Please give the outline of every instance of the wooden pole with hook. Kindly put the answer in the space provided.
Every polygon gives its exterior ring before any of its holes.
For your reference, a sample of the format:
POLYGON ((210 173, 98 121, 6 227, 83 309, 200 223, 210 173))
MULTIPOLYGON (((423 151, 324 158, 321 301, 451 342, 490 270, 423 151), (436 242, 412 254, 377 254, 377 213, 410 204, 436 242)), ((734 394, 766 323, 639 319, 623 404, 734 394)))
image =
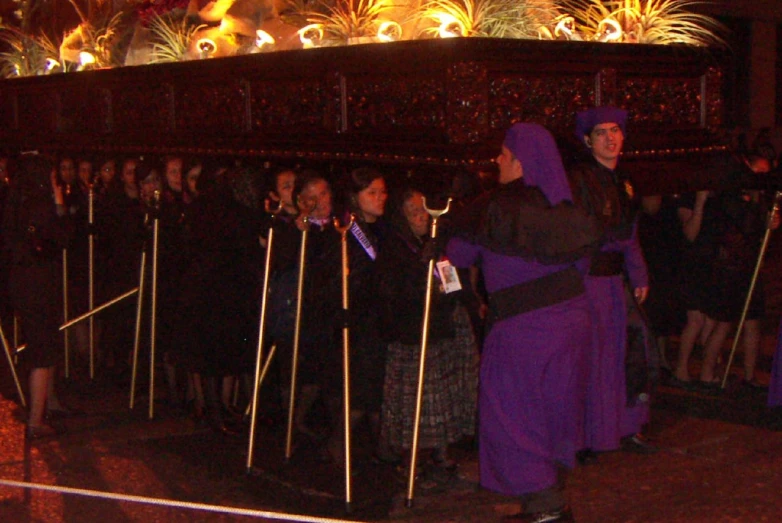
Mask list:
MULTIPOLYGON (((95 197, 94 184, 90 183, 88 189, 88 309, 93 311, 94 305, 94 239, 95 235, 94 226, 94 203, 95 197)), ((90 379, 94 379, 95 371, 95 332, 94 317, 89 315, 89 371, 90 379)))
POLYGON ((768 214, 766 224, 766 228, 757 260, 743 308, 734 338, 723 378, 721 384, 721 389, 725 389, 730 370, 741 335, 754 292, 756 284, 767 248, 772 228, 772 224, 775 215, 779 209, 779 202, 782 197, 782 191, 776 191, 772 207, 768 214))
POLYGON ((285 462, 289 461, 292 453, 292 447, 294 416, 296 393, 298 364, 301 324, 301 318, 306 257, 307 242, 309 222, 306 216, 304 218, 304 229, 301 233, 297 296, 295 324, 292 352, 292 359, 291 376, 289 392, 289 404, 287 426, 287 431, 285 453, 285 462))
POLYGON ((156 190, 154 193, 154 200, 155 214, 153 220, 152 251, 151 256, 152 261, 151 274, 151 282, 150 295, 151 299, 150 328, 150 362, 149 385, 149 402, 148 415, 149 419, 154 419, 154 393, 155 371, 156 335, 157 290, 159 227, 160 191, 156 190))
POLYGON ((343 379, 344 411, 344 428, 345 480, 345 496, 346 510, 349 514, 352 508, 351 477, 351 432, 350 409, 350 344, 349 333, 350 329, 349 322, 349 265, 347 235, 350 229, 355 223, 355 217, 352 213, 348 222, 345 226, 341 226, 338 219, 334 218, 335 229, 340 233, 341 241, 342 285, 343 343, 343 379))
MULTIPOLYGON (((62 270, 63 292, 63 317, 64 323, 68 322, 69 313, 68 310, 69 306, 68 285, 68 251, 66 247, 62 251, 62 270)), ((64 375, 67 380, 70 376, 69 337, 69 331, 63 331, 64 351, 64 375)))
POLYGON ((138 362, 138 357, 140 345, 140 337, 144 299, 146 268, 146 240, 142 248, 140 263, 138 294, 136 312, 136 319, 134 333, 134 343, 132 361, 131 384, 129 407, 132 411, 134 407, 138 362))
POLYGON ((259 320, 259 326, 258 341, 256 351, 256 363, 254 376, 253 391, 251 402, 251 411, 250 428, 246 466, 246 472, 251 474, 252 468, 257 417, 258 397, 262 369, 264 336, 265 332, 265 323, 267 308, 269 281, 271 269, 271 259, 273 247, 274 233, 274 219, 277 214, 282 211, 282 202, 275 210, 271 210, 268 199, 265 203, 266 212, 271 215, 271 222, 268 231, 263 279, 262 286, 261 308, 259 320))
POLYGON ((65 330, 72 326, 85 320, 125 299, 134 295, 139 291, 138 286, 100 305, 81 315, 66 322, 59 327, 60 331, 65 330))
MULTIPOLYGON (((419 435, 419 428, 422 406, 425 371, 425 364, 427 347, 432 294, 435 265, 435 257, 429 259, 421 339, 421 343, 415 414, 413 426, 413 435, 410 458, 408 485, 406 500, 406 507, 411 508, 413 504, 413 500, 415 481, 415 472, 417 464, 417 455, 419 435)), ((449 198, 445 208, 440 210, 431 209, 426 206, 426 200, 424 197, 423 202, 425 210, 432 218, 430 239, 434 241, 437 236, 437 230, 439 217, 448 212, 453 199, 449 198)))

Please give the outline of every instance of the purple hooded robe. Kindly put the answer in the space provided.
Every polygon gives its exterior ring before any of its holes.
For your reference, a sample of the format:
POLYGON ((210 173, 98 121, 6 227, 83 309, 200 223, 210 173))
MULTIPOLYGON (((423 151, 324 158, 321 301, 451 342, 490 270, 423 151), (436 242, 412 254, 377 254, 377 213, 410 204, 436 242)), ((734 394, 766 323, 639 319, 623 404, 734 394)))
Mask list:
MULTIPOLYGON (((621 438, 638 433, 649 418, 648 395, 637 398, 627 398, 625 360, 627 341, 628 308, 623 274, 609 276, 585 276, 584 281, 591 308, 594 350, 590 351, 585 429, 585 447, 597 451, 610 451, 619 448, 621 438)), ((602 214, 607 226, 601 253, 619 252, 624 256, 624 267, 633 289, 648 286, 648 271, 637 237, 637 221, 631 208, 633 198, 632 187, 619 173, 611 170, 592 159, 576 167, 570 174, 575 186, 574 190, 585 195, 577 195, 576 200, 591 201, 591 213, 602 214), (608 216, 606 208, 612 210, 608 216)), ((612 107, 596 107, 578 114, 576 120, 576 134, 580 142, 597 124, 616 123, 625 133, 626 111, 612 107)))
MULTIPOLYGON (((557 303, 500 319, 492 325, 485 340, 481 361, 479 399, 481 484, 486 488, 509 495, 521 495, 537 492, 556 485, 558 468, 574 466, 574 453, 582 445, 585 379, 585 355, 590 346, 589 308, 581 284, 573 297, 557 303)), ((523 178, 500 187, 496 193, 511 191, 516 184, 539 188, 552 205, 571 200, 571 194, 554 139, 544 128, 533 124, 516 124, 507 133, 504 144, 523 165, 523 178)), ((455 266, 463 267, 479 264, 483 272, 487 290, 491 293, 543 277, 573 266, 573 262, 545 264, 529 257, 502 252, 484 242, 465 239, 456 233, 447 246, 447 256, 455 266)), ((545 238, 558 234, 555 228, 567 228, 570 221, 540 220, 532 227, 529 220, 522 219, 516 226, 520 229, 535 229, 545 238)), ((511 222, 510 212, 498 215, 511 222)), ((495 230, 502 228, 495 215, 495 230)), ((547 210, 542 208, 538 214, 546 214, 547 210)), ((527 204, 521 200, 520 208, 527 204)))

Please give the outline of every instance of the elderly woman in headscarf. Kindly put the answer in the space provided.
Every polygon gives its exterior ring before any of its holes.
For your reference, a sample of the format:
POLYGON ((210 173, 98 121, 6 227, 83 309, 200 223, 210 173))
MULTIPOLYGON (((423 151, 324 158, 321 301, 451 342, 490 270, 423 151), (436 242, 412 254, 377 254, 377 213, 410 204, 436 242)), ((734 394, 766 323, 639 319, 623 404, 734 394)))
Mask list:
POLYGON ((58 328, 62 317, 60 281, 61 269, 61 251, 67 245, 71 235, 70 218, 66 209, 63 188, 57 183, 53 162, 40 155, 23 155, 18 162, 18 183, 12 186, 4 211, 2 226, 4 237, 10 256, 9 294, 12 306, 19 315, 27 346, 22 361, 30 367, 29 384, 30 398, 26 437, 32 439, 57 435, 58 431, 44 421, 47 408, 57 409, 54 393, 55 364, 60 357, 61 339, 58 328))
POLYGON ((569 521, 573 518, 564 496, 564 472, 574 466, 575 454, 582 442, 586 352, 590 346, 589 310, 581 274, 575 263, 593 249, 598 233, 595 221, 570 203, 572 196, 558 150, 550 133, 537 124, 516 124, 507 132, 498 161, 500 187, 477 202, 466 219, 455 219, 454 236, 447 245, 447 257, 458 267, 480 264, 489 296, 489 327, 482 354, 479 395, 479 427, 481 483, 485 488, 520 498, 524 509, 510 518, 522 521, 569 521))

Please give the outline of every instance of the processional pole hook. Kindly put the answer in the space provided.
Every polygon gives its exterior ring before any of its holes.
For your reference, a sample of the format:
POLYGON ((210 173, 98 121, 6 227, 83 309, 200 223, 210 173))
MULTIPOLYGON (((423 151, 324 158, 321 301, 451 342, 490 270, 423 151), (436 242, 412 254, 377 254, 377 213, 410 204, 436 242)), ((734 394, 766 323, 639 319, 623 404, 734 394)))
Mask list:
POLYGON ((344 428, 345 480, 345 496, 346 510, 349 514, 352 509, 351 504, 352 500, 351 485, 351 431, 350 408, 350 346, 349 333, 350 329, 349 322, 349 264, 347 234, 355 224, 355 215, 351 214, 346 225, 342 226, 336 216, 333 221, 335 229, 340 233, 341 241, 342 284, 343 344, 343 362, 344 428))
MULTIPOLYGON (((259 331, 256 352, 256 363, 254 376, 252 400, 250 406, 250 426, 246 472, 251 473, 252 469, 258 402, 258 393, 262 376, 263 347, 264 343, 265 323, 267 308, 269 281, 271 269, 271 258, 273 249, 274 233, 274 219, 283 209, 281 200, 275 209, 271 208, 268 198, 265 202, 265 211, 270 215, 271 219, 268 231, 262 289, 261 307, 259 321, 259 331)), ((273 356, 273 351, 269 356, 265 369, 268 368, 268 364, 273 356)))
MULTIPOLYGON (((435 262, 435 258, 433 257, 429 260, 428 267, 426 292, 422 326, 421 341, 415 415, 413 426, 413 436, 411 449, 406 506, 412 508, 415 482, 415 473, 417 462, 417 454, 419 438, 419 427, 422 407, 426 352, 428 344, 428 336, 435 262)), ((423 202, 424 209, 432 218, 430 237, 433 242, 437 238, 438 221, 441 216, 449 212, 452 198, 449 198, 444 209, 430 209, 426 204, 425 196, 423 202)))
POLYGON ((287 429, 285 453, 285 461, 288 462, 292 454, 292 449, 294 414, 296 398, 299 349, 300 339, 303 292, 305 272, 307 243, 309 224, 308 214, 312 212, 312 207, 310 207, 307 214, 303 218, 304 229, 301 232, 301 236, 297 294, 295 325, 292 352, 291 378, 289 390, 289 404, 287 424, 287 429))

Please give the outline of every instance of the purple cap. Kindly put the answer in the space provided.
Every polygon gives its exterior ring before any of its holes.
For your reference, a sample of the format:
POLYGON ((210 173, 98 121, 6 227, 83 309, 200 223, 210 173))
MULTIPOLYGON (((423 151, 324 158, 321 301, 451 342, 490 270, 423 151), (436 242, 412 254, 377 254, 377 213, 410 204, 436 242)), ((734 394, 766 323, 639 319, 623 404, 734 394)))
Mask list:
POLYGON ((576 114, 576 126, 575 131, 578 142, 584 144, 584 135, 589 135, 596 125, 607 123, 615 123, 621 128, 622 132, 626 135, 627 112, 625 110, 610 106, 603 106, 589 109, 576 114))
POLYGON ((540 188, 546 196, 551 204, 556 204, 563 200, 572 200, 572 195, 560 154, 553 136, 543 127, 537 124, 525 123, 516 123, 507 131, 503 144, 520 161, 523 171, 523 180, 525 185, 540 188))

